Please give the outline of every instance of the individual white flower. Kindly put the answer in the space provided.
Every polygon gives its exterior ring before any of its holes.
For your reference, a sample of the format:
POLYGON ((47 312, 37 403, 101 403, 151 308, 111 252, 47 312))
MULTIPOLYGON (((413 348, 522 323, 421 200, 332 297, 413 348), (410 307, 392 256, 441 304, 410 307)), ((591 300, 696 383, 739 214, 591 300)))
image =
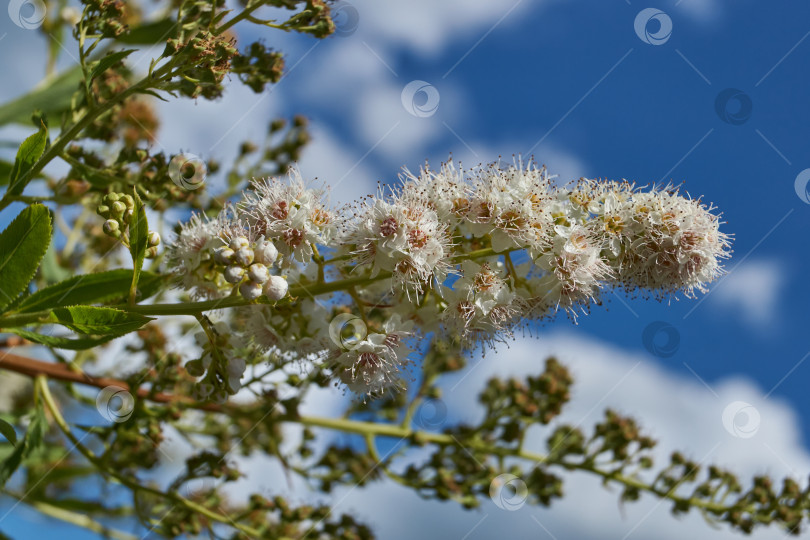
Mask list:
POLYGON ((241 207, 244 214, 258 233, 268 239, 272 239, 280 252, 300 262, 309 262, 313 254, 312 246, 317 244, 328 245, 337 234, 339 220, 336 214, 328 208, 325 190, 308 188, 296 167, 290 167, 287 182, 278 177, 254 181, 252 188, 246 195, 241 207))
POLYGON ((558 225, 555 229, 554 243, 552 249, 535 260, 539 268, 546 272, 547 279, 529 285, 537 288, 531 300, 536 304, 553 304, 565 310, 576 319, 577 309, 586 309, 589 304, 598 299, 599 293, 604 281, 611 276, 611 269, 600 256, 601 246, 591 235, 589 230, 579 225, 568 227, 558 225))
POLYGON ((383 326, 384 333, 370 333, 362 340, 354 342, 350 349, 336 352, 333 356, 333 370, 342 382, 354 393, 365 396, 377 397, 389 390, 401 390, 403 385, 402 376, 404 368, 410 363, 408 356, 410 351, 404 342, 404 337, 410 334, 410 323, 402 323, 398 316, 390 318, 383 326))
POLYGON ((473 186, 466 216, 469 221, 472 234, 477 237, 490 235, 492 248, 497 252, 526 248, 533 252, 537 252, 548 245, 551 232, 552 219, 547 209, 547 204, 552 198, 549 175, 544 167, 538 167, 533 164, 525 166, 518 160, 515 164, 503 168, 498 162, 479 169, 473 180, 473 186))
MULTIPOLYGON (((466 171, 459 165, 457 169, 453 161, 441 164, 439 171, 432 171, 427 164, 421 167, 418 176, 405 169, 400 176, 402 183, 400 198, 404 204, 417 208, 428 208, 434 211, 439 221, 446 224, 451 231, 457 227, 463 225, 466 213, 469 209, 470 185, 466 178, 466 171)), ((462 234, 467 234, 468 230, 461 230, 462 234)))
POLYGON ((428 208, 410 206, 404 201, 392 195, 390 201, 384 199, 381 195, 364 203, 345 241, 355 246, 355 255, 359 266, 371 266, 371 275, 375 276, 381 271, 393 272, 392 282, 395 288, 411 293, 421 294, 433 281, 442 282, 449 269, 450 242, 446 224, 440 223, 434 211, 428 208))
POLYGON ((488 342, 499 339, 501 334, 510 336, 512 328, 519 318, 521 309, 519 298, 505 280, 502 272, 489 263, 480 264, 467 260, 461 264, 463 276, 453 283, 452 289, 444 287, 443 294, 447 307, 441 317, 446 329, 473 344, 479 341, 488 342))

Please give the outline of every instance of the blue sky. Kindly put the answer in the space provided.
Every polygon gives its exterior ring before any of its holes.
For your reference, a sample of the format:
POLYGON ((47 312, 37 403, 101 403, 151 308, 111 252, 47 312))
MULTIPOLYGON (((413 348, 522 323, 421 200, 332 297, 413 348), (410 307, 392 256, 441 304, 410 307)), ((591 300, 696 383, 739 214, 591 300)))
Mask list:
MULTIPOLYGON (((399 5, 356 0, 343 7, 360 21, 355 32, 318 43, 310 38, 251 30, 241 38, 260 36, 287 53, 288 74, 273 91, 257 97, 234 81, 221 103, 184 102, 162 107, 166 115, 156 143, 170 152, 182 150, 221 160, 233 155, 241 139, 261 136, 270 117, 303 113, 312 120, 314 142, 301 161, 302 172, 338 186, 333 195, 344 202, 374 190, 377 181, 393 182, 401 165, 416 169, 426 158, 436 165, 450 154, 469 165, 530 152, 563 180, 585 177, 626 178, 642 185, 671 180, 718 207, 735 239, 729 274, 704 297, 662 303, 607 295, 605 308, 596 307, 575 327, 564 317, 540 329, 538 341, 521 342, 497 355, 499 366, 514 362, 517 372, 537 372, 542 362, 525 357, 555 352, 581 373, 584 388, 577 412, 614 401, 658 434, 671 436, 664 446, 709 451, 716 434, 725 435, 718 410, 735 399, 754 404, 761 414, 759 433, 748 441, 724 440, 717 459, 743 471, 791 471, 804 478, 809 464, 810 416, 805 396, 810 366, 810 339, 806 331, 810 286, 804 272, 810 261, 807 246, 810 207, 796 193, 795 178, 810 165, 810 79, 810 4, 796 2, 774 5, 751 1, 687 0, 663 2, 613 1, 604 2, 416 1, 399 5), (403 108, 402 89, 413 80, 426 81, 440 97, 434 113, 417 118, 403 108), (663 359, 647 352, 642 339, 645 327, 660 320, 674 327, 679 342, 673 355, 663 359), (633 27, 637 16, 644 8, 657 8, 673 30, 657 44, 646 43, 633 27), (646 401, 650 388, 660 388, 666 406, 646 401), (733 88, 736 98, 717 104, 718 95, 733 88), (739 114, 743 102, 751 102, 751 115, 739 114), (612 393, 613 383, 632 385, 612 393)), ((376 504, 402 505, 441 521, 447 536, 463 537, 484 514, 460 513, 443 505, 429 505, 386 485, 379 490, 347 495, 347 504, 362 514, 376 504)), ((2 68, 13 75, 0 82, 0 97, 12 97, 40 78, 38 63, 20 60, 17 46, 25 43, 34 56, 44 48, 36 33, 19 29, 0 16, 2 68)), ((662 506, 647 520, 641 520, 650 504, 605 527, 626 534, 680 538, 695 530, 703 538, 731 538, 688 520, 677 526, 662 506)), ((450 419, 459 419, 485 374, 510 372, 511 367, 492 367, 489 354, 474 375, 448 397, 450 419)), ((468 538, 485 538, 509 525, 517 533, 536 527, 529 518, 489 509, 488 518, 468 538)), ((598 532, 566 523, 565 504, 558 513, 533 514, 559 537, 598 538, 598 532)), ((615 514, 615 495, 581 493, 572 483, 570 494, 615 514)), ((386 538, 406 538, 391 525, 398 520, 375 514, 386 538)), ((21 136, 18 128, 0 130, 2 140, 21 136)), ((657 21, 643 26, 653 37, 660 33, 657 21)), ((19 514, 19 527, 29 523, 25 514, 19 514)))

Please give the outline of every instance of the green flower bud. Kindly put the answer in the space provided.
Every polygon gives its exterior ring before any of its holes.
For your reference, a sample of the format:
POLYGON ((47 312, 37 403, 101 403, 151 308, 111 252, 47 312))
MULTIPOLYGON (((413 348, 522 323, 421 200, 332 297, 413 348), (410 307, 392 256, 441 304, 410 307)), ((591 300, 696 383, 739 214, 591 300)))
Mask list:
POLYGON ((120 201, 116 201, 112 203, 111 210, 111 215, 117 219, 121 219, 124 213, 127 209, 126 205, 120 201))
POLYGON ((103 225, 103 230, 105 234, 112 237, 119 238, 121 234, 119 222, 113 219, 108 219, 103 225))

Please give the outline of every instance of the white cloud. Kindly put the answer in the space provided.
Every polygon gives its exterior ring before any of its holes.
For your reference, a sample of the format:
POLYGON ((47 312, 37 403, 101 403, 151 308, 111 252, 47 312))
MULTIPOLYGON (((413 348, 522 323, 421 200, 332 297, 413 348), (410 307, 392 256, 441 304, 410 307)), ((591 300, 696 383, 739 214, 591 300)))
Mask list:
POLYGON ((486 31, 497 25, 503 27, 520 20, 521 14, 538 4, 524 0, 496 0, 489 2, 471 2, 467 0, 414 0, 404 3, 369 0, 349 0, 357 9, 359 16, 358 33, 371 38, 382 38, 387 42, 406 46, 422 54, 434 53, 451 42, 456 43, 468 41, 471 48, 486 31))
POLYGON ((779 261, 773 260, 747 261, 731 270, 729 274, 716 285, 709 299, 716 309, 732 314, 746 324, 758 329, 766 328, 774 325, 778 320, 779 301, 785 282, 785 269, 779 261))
POLYGON ((363 196, 374 193, 377 188, 375 179, 372 172, 357 153, 338 139, 327 126, 318 123, 314 123, 309 126, 312 141, 304 148, 299 165, 303 176, 307 179, 317 178, 331 189, 331 200, 333 204, 344 204, 349 203, 363 196))

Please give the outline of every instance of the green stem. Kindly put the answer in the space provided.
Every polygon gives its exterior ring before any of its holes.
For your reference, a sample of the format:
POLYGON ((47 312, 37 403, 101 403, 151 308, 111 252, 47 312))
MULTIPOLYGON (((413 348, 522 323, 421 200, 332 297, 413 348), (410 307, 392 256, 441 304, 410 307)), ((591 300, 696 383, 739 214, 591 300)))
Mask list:
POLYGON ((450 434, 416 431, 399 425, 352 420, 341 418, 309 417, 299 417, 294 421, 306 426, 324 428, 362 435, 369 445, 369 438, 384 437, 400 439, 411 439, 420 444, 428 443, 444 446, 459 446, 480 451, 495 456, 515 457, 551 466, 555 465, 571 471, 585 471, 596 475, 608 482, 613 482, 649 493, 661 498, 700 509, 718 516, 732 510, 733 506, 694 497, 679 496, 675 492, 678 485, 667 491, 634 477, 621 474, 616 471, 600 469, 592 461, 574 462, 556 461, 545 455, 528 451, 518 448, 506 448, 491 445, 483 441, 473 439, 460 441, 450 434))
POLYGON ((171 501, 184 507, 190 511, 195 512, 215 521, 234 527, 250 537, 259 537, 261 533, 255 529, 232 521, 229 516, 220 514, 172 492, 166 492, 143 485, 138 481, 130 478, 113 469, 108 468, 95 454, 82 444, 73 434, 55 402, 48 386, 47 378, 42 375, 38 375, 35 382, 37 392, 42 398, 58 427, 80 453, 92 464, 105 473, 133 491, 143 491, 171 501))
POLYGON ((70 511, 41 501, 32 501, 26 500, 24 495, 18 494, 4 490, 3 493, 33 508, 44 515, 75 525, 96 533, 106 538, 112 538, 118 540, 139 540, 138 536, 133 535, 110 528, 94 520, 88 516, 70 511))

